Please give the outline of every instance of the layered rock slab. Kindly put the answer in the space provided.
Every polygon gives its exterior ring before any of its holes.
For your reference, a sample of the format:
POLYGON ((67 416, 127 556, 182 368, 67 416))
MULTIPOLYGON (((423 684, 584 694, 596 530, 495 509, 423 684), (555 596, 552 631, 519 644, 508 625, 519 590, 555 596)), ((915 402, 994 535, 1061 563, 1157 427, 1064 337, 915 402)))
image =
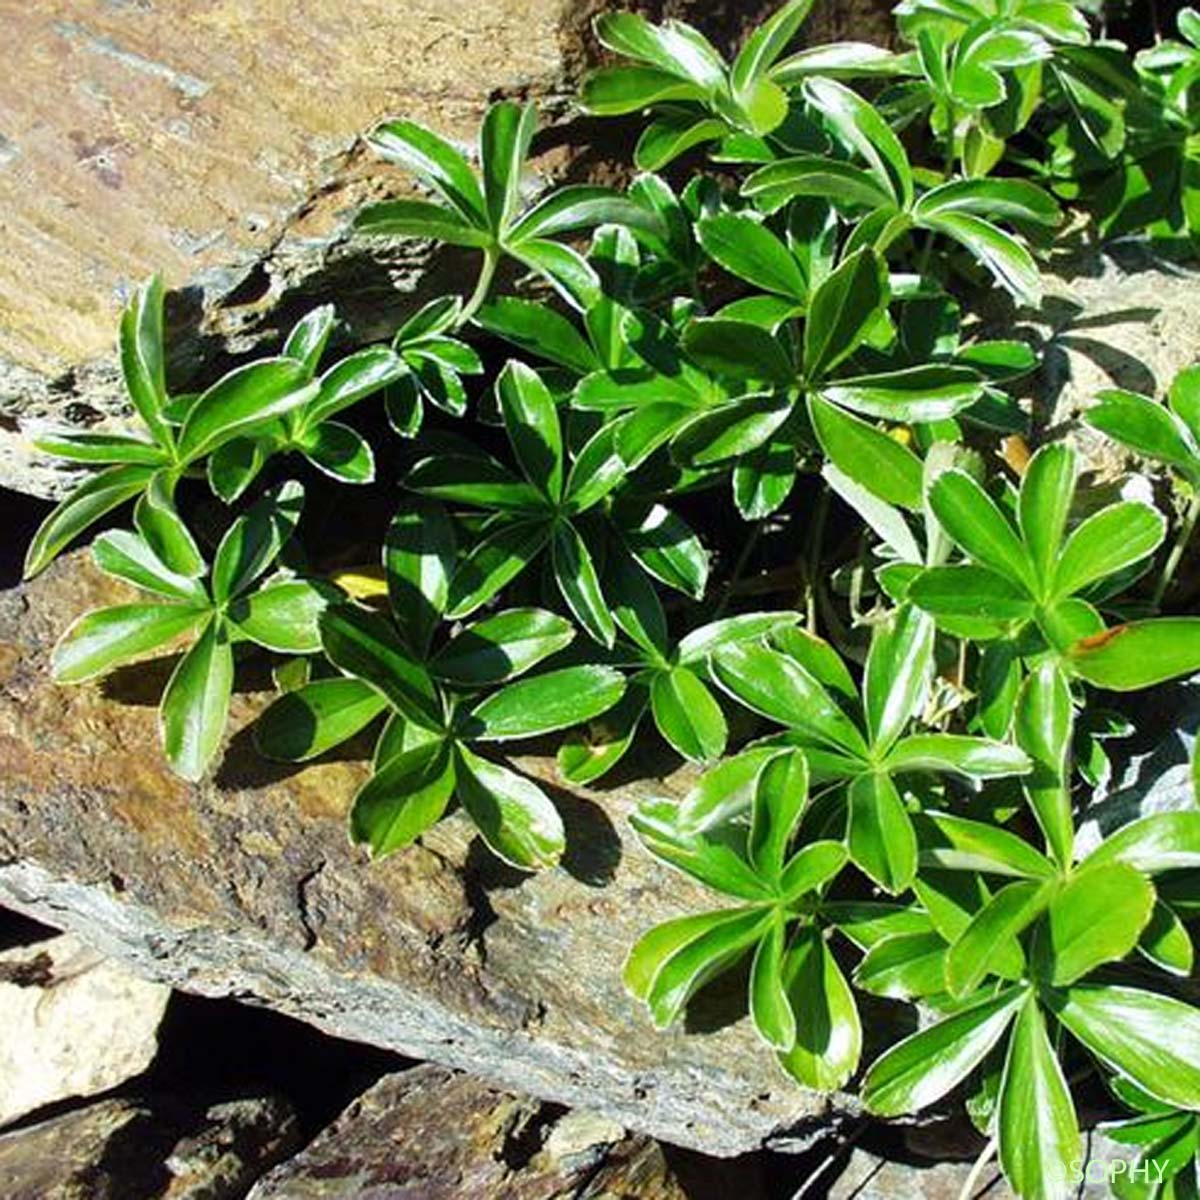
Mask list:
POLYGON ((569 848, 562 868, 530 878, 497 866, 459 816, 443 822, 418 845, 374 865, 346 841, 345 810, 367 767, 351 757, 288 770, 265 763, 253 752, 246 728, 267 697, 261 692, 235 696, 228 751, 214 779, 194 787, 170 775, 158 749, 155 704, 170 664, 161 661, 124 669, 102 684, 63 689, 48 678, 48 651, 71 618, 90 607, 131 599, 128 589, 98 575, 82 555, 72 555, 32 583, 0 596, 0 903, 72 931, 147 977, 191 992, 263 1003, 335 1034, 474 1073, 510 1090, 596 1112, 633 1130, 716 1155, 734 1155, 771 1143, 800 1144, 853 1106, 801 1090, 783 1074, 744 1018, 744 981, 694 1007, 689 1027, 658 1033, 621 987, 620 967, 632 941, 652 923, 712 905, 713 895, 659 865, 632 840, 625 817, 640 797, 682 794, 688 775, 649 776, 605 792, 567 790, 556 784, 553 760, 520 756, 515 765, 545 781, 566 822, 569 848))

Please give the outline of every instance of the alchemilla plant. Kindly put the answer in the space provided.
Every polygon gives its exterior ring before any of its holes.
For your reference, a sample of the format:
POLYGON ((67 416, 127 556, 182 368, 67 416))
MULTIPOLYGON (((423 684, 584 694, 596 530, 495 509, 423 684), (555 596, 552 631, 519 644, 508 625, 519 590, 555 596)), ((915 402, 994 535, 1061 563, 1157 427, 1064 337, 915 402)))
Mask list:
POLYGON ((748 1017, 783 1071, 810 1089, 856 1088, 867 1110, 888 1118, 963 1102, 1017 1193, 1032 1200, 1072 1195, 1082 1154, 1079 1089, 1112 1094, 1110 1134, 1156 1170, 1124 1175, 1122 1197, 1200 1195, 1200 1011, 1189 1000, 1200 886, 1200 807, 1145 816, 1087 842, 1078 834, 1120 718, 1114 696, 1200 672, 1200 618, 1179 612, 1179 576, 1200 507, 1200 374, 1185 370, 1164 397, 1105 391, 1084 420, 1156 471, 1159 505, 1096 492, 1072 443, 1034 431, 1023 385, 1038 360, 994 315, 1040 302, 1040 261, 1066 228, 1096 241, 1129 234, 1186 244, 1196 235, 1200 14, 1180 13, 1179 38, 1132 56, 1071 0, 901 0, 895 51, 852 42, 796 48, 812 0, 790 0, 750 36, 731 63, 691 26, 608 12, 595 27, 612 60, 583 83, 580 106, 598 117, 644 114, 628 187, 571 186, 531 196, 524 169, 537 128, 533 109, 505 101, 489 109, 473 153, 403 119, 380 126, 370 143, 414 176, 418 197, 374 203, 356 218, 362 237, 427 239, 459 247, 478 277, 411 313, 389 343, 345 352, 331 306, 305 315, 274 356, 236 367, 197 394, 167 389, 161 283, 138 290, 120 323, 121 362, 136 423, 127 434, 47 433, 42 449, 95 470, 48 518, 28 550, 29 576, 107 517, 91 548, 97 568, 137 588, 142 599, 82 615, 62 636, 52 666, 61 683, 78 685, 134 660, 183 648, 160 702, 163 751, 176 773, 199 780, 218 760, 239 662, 270 657, 279 694, 255 727, 262 754, 301 763, 373 728, 373 770, 352 802, 351 836, 377 856, 400 851, 459 807, 494 854, 522 870, 552 869, 564 853, 564 825, 547 791, 505 761, 506 742, 556 733, 559 774, 573 785, 596 782, 641 743, 695 767, 686 799, 643 803, 631 823, 646 851, 710 889, 712 905, 644 932, 624 968, 628 990, 666 1027, 713 977, 743 966, 748 1017), (332 555, 306 537, 305 492, 373 483, 381 438, 398 470, 383 546, 364 552, 355 530, 332 555), (919 1008, 918 1030, 865 1063, 861 996, 919 1008), (1032 454, 997 454, 1003 437, 1033 442, 1032 454))

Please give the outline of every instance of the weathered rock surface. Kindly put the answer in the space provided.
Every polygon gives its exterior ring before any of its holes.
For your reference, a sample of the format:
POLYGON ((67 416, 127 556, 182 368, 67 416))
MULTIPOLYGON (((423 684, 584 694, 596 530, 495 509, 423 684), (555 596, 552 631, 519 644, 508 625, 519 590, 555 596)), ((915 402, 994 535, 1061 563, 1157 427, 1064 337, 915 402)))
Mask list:
POLYGON ((247 1200, 466 1200, 501 1196, 515 1200, 597 1200, 601 1197, 627 1196, 645 1200, 687 1200, 658 1145, 645 1136, 627 1136, 622 1127, 579 1111, 563 1114, 532 1099, 496 1091, 467 1076, 426 1065, 382 1078, 297 1156, 275 1168, 254 1186, 247 1200))
POLYGON ((0 1194, 11 1200, 241 1200, 251 1183, 298 1147, 299 1137, 294 1115, 285 1103, 269 1096, 211 1104, 177 1097, 152 1097, 138 1100, 109 1099, 0 1136, 0 1194))
MULTIPOLYGON (((0 486, 46 495, 61 494, 70 479, 50 460, 36 456, 28 437, 41 421, 99 429, 121 421, 125 409, 113 354, 117 315, 130 286, 160 269, 173 293, 168 313, 177 381, 185 387, 205 365, 277 336, 307 306, 334 298, 359 337, 394 330, 398 315, 434 289, 470 289, 468 257, 409 242, 397 249, 347 239, 348 218, 365 200, 409 188, 405 175, 380 165, 359 138, 382 118, 399 114, 428 124, 455 140, 472 140, 487 100, 502 95, 534 98, 546 119, 563 124, 578 74, 595 52, 589 20, 608 0, 384 0, 312 0, 302 18, 276 0, 220 0, 197 11, 154 0, 54 0, 37 4, 0 0, 10 53, 0 92, 0 458, 0 486)), ((635 5, 656 19, 667 13, 695 20, 727 48, 747 25, 775 5, 770 1, 641 0, 635 5)), ((809 37, 885 37, 891 28, 884 0, 842 0, 823 4, 809 22, 809 37)), ((592 144, 596 132, 583 123, 542 138, 537 170, 548 175, 593 173, 606 156, 592 144)))
POLYGON ((1078 424, 1073 418, 1092 404, 1098 391, 1117 387, 1161 398, 1177 372, 1200 358, 1200 313, 1195 300, 1200 281, 1200 270, 1157 257, 1149 246, 1131 241, 1100 251, 1058 255, 1045 275, 1045 299, 1039 315, 1025 323, 1025 331, 1042 352, 1043 364, 1035 379, 1034 426, 1057 435, 1067 430, 1100 480, 1117 478, 1129 467, 1130 456, 1102 435, 1078 424))
POLYGON ((0 954, 0 1126, 48 1104, 71 1097, 96 1095, 144 1072, 158 1049, 157 1033, 171 989, 135 976, 82 945, 75 937, 65 935, 0 954))
POLYGON ((229 995, 266 1004, 337 1034, 477 1074, 514 1091, 597 1112, 631 1129, 719 1156, 790 1138, 802 1142, 852 1102, 809 1094, 788 1080, 744 1020, 744 982, 695 1006, 690 1027, 659 1034, 621 988, 620 966, 635 936, 655 922, 711 903, 711 895, 656 864, 626 832, 626 814, 647 793, 678 794, 688 783, 682 773, 655 780, 653 763, 637 763, 638 784, 602 792, 568 791, 555 784, 553 762, 530 755, 515 761, 547 782, 567 825, 569 849, 563 868, 535 877, 517 876, 484 855, 460 817, 443 822, 419 845, 374 866, 346 840, 344 811, 366 768, 360 761, 334 760, 287 772, 256 757, 245 729, 264 697, 235 696, 232 741, 214 781, 191 787, 169 774, 158 751, 155 707, 167 665, 155 662, 122 671, 100 686, 59 688, 47 677, 48 650, 69 619, 92 606, 128 599, 128 590, 100 577, 80 554, 62 560, 32 585, 0 595, 0 904, 69 929, 149 978, 206 995, 229 995))

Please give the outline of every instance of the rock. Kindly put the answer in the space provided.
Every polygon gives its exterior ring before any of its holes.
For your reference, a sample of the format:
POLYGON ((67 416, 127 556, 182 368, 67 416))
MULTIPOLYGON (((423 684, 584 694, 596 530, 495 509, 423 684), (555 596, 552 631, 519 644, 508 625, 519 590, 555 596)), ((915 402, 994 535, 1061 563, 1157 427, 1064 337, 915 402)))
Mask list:
POLYGON ((642 1200, 686 1200, 659 1147, 647 1137, 627 1136, 620 1125, 579 1112, 563 1114, 532 1099, 496 1091, 467 1076, 426 1065, 382 1078, 300 1153, 259 1180, 246 1200, 471 1200, 485 1196, 502 1196, 516 1200, 634 1196, 642 1200), (593 1132, 580 1140, 581 1129, 593 1132))
POLYGON ((1024 333, 1043 351, 1043 365, 1034 380, 1034 427, 1055 436, 1067 430, 1099 482, 1112 481, 1126 473, 1132 456, 1102 435, 1079 424, 1076 416, 1092 404, 1097 392, 1107 388, 1121 388, 1161 398, 1177 372, 1196 361, 1200 338, 1200 314, 1194 302, 1200 271, 1158 257, 1147 244, 1128 242, 1101 250, 1057 256, 1045 275, 1045 299, 1040 313, 1023 325, 1024 333))
MULTIPOLYGON (((19 5, 5 25, 13 52, 0 87, 0 210, 0 293, 5 299, 0 330, 0 486, 45 496, 61 494, 71 481, 53 461, 37 455, 28 439, 41 422, 102 429, 121 423, 125 412, 114 356, 118 310, 133 285, 159 269, 174 293, 168 314, 177 386, 186 387, 208 366, 279 335, 307 306, 334 298, 359 338, 394 331, 399 314, 435 290, 470 288, 468 258, 410 242, 392 249, 347 238, 348 217, 366 200, 409 187, 406 177, 377 163, 360 136, 384 117, 398 114, 430 125, 453 139, 472 140, 488 99, 516 95, 536 100, 546 120, 563 122, 576 80, 595 52, 589 21, 607 0, 422 0, 399 6, 389 0, 312 0, 302 19, 272 0, 220 0, 196 14, 150 0, 63 0, 53 5, 19 5)), ((752 21, 775 6, 772 1, 644 0, 636 5, 656 19, 665 13, 696 20, 727 48, 752 21)), ((892 24, 883 0, 839 0, 809 22, 809 37, 889 35, 892 24)), ((607 157, 583 124, 546 137, 538 167, 543 174, 594 174, 607 157)))
POLYGON ((75 937, 65 935, 0 954, 0 1103, 0 1126, 48 1104, 71 1097, 96 1095, 143 1072, 157 1053, 157 1032, 170 995, 170 988, 137 977, 82 945, 75 937))
POLYGON ((175 1200, 241 1200, 252 1182, 299 1146, 298 1127, 290 1107, 278 1098, 264 1097, 212 1103, 174 1097, 152 1097, 135 1100, 112 1098, 0 1136, 0 1190, 7 1200, 175 1200))
POLYGON ((659 865, 638 845, 625 824, 632 805, 649 794, 677 795, 689 785, 685 771, 655 779, 662 766, 644 760, 630 767, 640 782, 604 791, 568 790, 557 784, 553 759, 520 757, 516 765, 545 781, 567 825, 569 849, 562 868, 533 877, 517 875, 483 853, 463 818, 445 820, 416 846, 374 865, 345 837, 346 806, 366 770, 364 762, 337 758, 298 770, 268 765, 254 753, 245 729, 266 696, 235 695, 231 742, 214 780, 191 787, 170 774, 158 749, 154 703, 169 664, 154 662, 119 672, 101 685, 61 688, 48 678, 48 650, 71 617, 96 605, 128 600, 129 590, 101 577, 83 556, 73 554, 28 586, 0 595, 0 904, 71 929, 149 978, 200 994, 255 1000, 341 1036, 474 1073, 507 1089, 598 1113, 622 1126, 714 1155, 736 1155, 785 1136, 796 1149, 855 1106, 847 1097, 824 1098, 801 1089, 783 1074, 744 1018, 744 982, 713 987, 693 1008, 688 1027, 659 1033, 621 987, 621 964, 635 937, 655 922, 711 904, 710 893, 659 865))

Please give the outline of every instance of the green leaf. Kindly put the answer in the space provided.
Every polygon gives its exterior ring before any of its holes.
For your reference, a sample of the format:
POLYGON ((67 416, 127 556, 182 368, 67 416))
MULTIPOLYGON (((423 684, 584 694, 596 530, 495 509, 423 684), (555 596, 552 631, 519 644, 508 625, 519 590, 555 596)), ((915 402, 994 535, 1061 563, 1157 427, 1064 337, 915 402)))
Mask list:
POLYGON ((1012 236, 982 218, 963 212, 943 212, 925 222, 928 228, 944 234, 963 245, 992 275, 998 284, 1006 290, 1020 303, 1033 307, 1040 305, 1042 292, 1040 275, 1036 264, 1028 250, 1012 236))
POLYGON ((777 1050, 786 1051, 795 1043, 796 1023, 783 982, 782 969, 785 951, 786 919, 782 911, 777 909, 758 945, 752 962, 749 987, 751 1016, 759 1036, 769 1045, 777 1050))
POLYGON ((945 813, 920 814, 916 819, 920 846, 920 859, 923 865, 961 871, 975 871, 991 874, 1029 878, 1047 878, 1057 874, 1054 865, 1032 846, 1008 830, 981 822, 945 813))
POLYGON ((1055 592, 1061 597, 1074 594, 1096 581, 1118 572, 1152 554, 1162 542, 1166 529, 1165 519, 1152 507, 1136 501, 1122 501, 1108 507, 1084 520, 1069 536, 1058 559, 1054 579, 1055 592))
POLYGON ((804 329, 804 372, 810 382, 826 378, 833 369, 860 346, 885 310, 890 295, 886 264, 873 250, 863 249, 848 258, 827 276, 813 292, 804 329))
POLYGON ((422 459, 410 471, 405 481, 408 487, 425 495, 447 501, 519 513, 537 511, 544 507, 545 501, 533 485, 522 480, 494 459, 473 455, 445 454, 422 459))
POLYGON ((903 75, 907 72, 906 57, 874 44, 854 41, 839 41, 802 49, 777 65, 770 74, 781 85, 790 85, 813 75, 835 78, 844 77, 903 75))
POLYGON ((303 364, 310 376, 315 374, 334 327, 336 316, 334 304, 324 304, 313 309, 299 320, 289 333, 282 352, 285 357, 291 358, 303 364))
POLYGON ((887 188, 898 208, 909 209, 913 200, 913 178, 907 155, 899 140, 883 118, 871 105, 845 86, 830 79, 810 78, 804 81, 803 93, 806 100, 821 112, 839 140, 862 157, 881 185, 887 188))
POLYGON ((735 96, 747 90, 753 82, 765 75, 777 61, 797 35, 801 26, 811 10, 814 0, 789 0, 753 30, 735 59, 730 74, 730 86, 735 96))
POLYGON ((440 698, 425 668, 413 660, 398 639, 392 626, 380 617, 350 604, 327 608, 320 618, 320 630, 324 653, 335 666, 369 684, 405 716, 423 727, 438 729, 442 720, 440 698))
POLYGON ((796 371, 788 355, 780 343, 769 331, 749 322, 717 317, 695 319, 687 327, 684 337, 684 347, 690 357, 703 368, 716 374, 734 379, 788 386, 796 380, 796 371))
POLYGON ((1193 479, 1200 470, 1200 453, 1189 430, 1164 407, 1140 395, 1116 388, 1098 392, 1095 405, 1083 413, 1085 423, 1141 454, 1165 462, 1193 479))
POLYGON ((428 184, 470 225, 486 227, 486 207, 479 181, 463 156, 441 137, 410 121, 396 120, 381 124, 368 138, 369 143, 385 159, 398 164, 417 175, 428 184))
POLYGON ((771 394, 747 396, 704 412, 684 425, 672 442, 672 452, 677 461, 699 468, 727 462, 748 454, 766 444, 790 416, 793 410, 792 403, 785 396, 771 394))
POLYGON ((781 612, 746 613, 709 622, 685 635, 679 642, 676 649, 676 660, 683 665, 699 664, 722 646, 751 641, 757 641, 771 634, 792 629, 799 617, 797 612, 779 611, 781 612))
POLYGON ((861 733, 839 708, 818 680, 794 660, 778 652, 759 645, 741 643, 722 647, 712 656, 712 669, 717 682, 735 699, 757 713, 794 729, 818 743, 848 752, 851 756, 865 758, 868 750, 861 733))
POLYGON ((659 26, 653 25, 640 15, 626 12, 606 12, 597 17, 594 27, 597 38, 608 49, 690 81, 707 92, 719 88, 725 83, 725 65, 719 54, 706 39, 690 26, 677 21, 668 21, 659 26))
POLYGON ((507 240, 508 246, 523 245, 557 237, 583 229, 611 223, 654 233, 660 231, 660 222, 655 213, 608 188, 595 185, 570 185, 553 190, 524 214, 510 229, 507 240))
POLYGON ((660 69, 643 67, 606 67, 593 72, 586 77, 580 89, 579 102, 583 111, 600 116, 617 116, 640 111, 657 103, 681 100, 701 100, 704 96, 704 89, 660 69))
POLYGON ((843 378, 821 386, 821 394, 829 401, 869 416, 906 424, 944 420, 974 404, 983 393, 983 385, 975 371, 961 366, 936 364, 929 364, 879 374, 843 378))
POLYGON ((788 860, 780 877, 780 889, 787 900, 794 901, 818 889, 835 877, 846 863, 848 857, 845 845, 840 841, 824 839, 807 843, 788 860))
POLYGON ((1123 960, 1133 949, 1150 918, 1155 899, 1154 889, 1144 875, 1127 864, 1112 863, 1088 866, 1071 875, 1051 903, 1034 943, 1034 964, 1040 976, 1054 986, 1070 985, 1104 963, 1123 960))
POLYGON ((315 680, 281 696, 268 707, 255 724, 255 745, 268 758, 292 762, 302 762, 316 757, 354 736, 389 708, 386 699, 369 685, 355 678, 339 677, 315 680))
POLYGON ((486 331, 504 338, 524 350, 570 370, 585 374, 602 367, 595 353, 571 322, 559 312, 545 305, 513 297, 496 297, 478 311, 474 319, 486 331))
POLYGON ((571 611, 590 636, 605 646, 613 646, 616 630, 611 611, 601 590, 598 576, 589 549, 572 523, 561 520, 554 526, 551 543, 552 564, 558 586, 571 611))
POLYGON ((565 847, 565 837, 561 818, 555 807, 536 784, 508 769, 479 757, 460 745, 457 749, 457 794, 493 853, 511 865, 524 870, 546 869, 557 864, 565 847))
POLYGON ((1200 1011, 1178 1000, 1133 988, 1102 985, 1078 984, 1060 993, 1049 992, 1048 1000, 1058 1020, 1096 1057, 1158 1100, 1181 1108, 1200 1109, 1200 1011))
POLYGON ((302 437, 302 445, 305 455, 314 466, 330 477, 349 484, 369 484, 375 479, 375 464, 373 451, 364 437, 349 426, 333 421, 326 421, 302 437))
POLYGON ((686 832, 693 833, 719 826, 750 811, 760 768, 779 751, 775 748, 757 747, 725 758, 704 772, 685 796, 678 808, 679 827, 686 832))
POLYGON ((505 740, 534 736, 566 728, 592 719, 616 704, 625 690, 625 678, 618 670, 600 665, 582 665, 560 669, 509 684, 482 701, 469 712, 467 736, 480 740, 505 740))
POLYGON ((1026 796, 1042 830, 1050 854, 1061 867, 1068 868, 1073 860, 1074 830, 1071 807, 1068 756, 1073 726, 1073 712, 1070 690, 1057 663, 1049 660, 1038 665, 1027 678, 1017 700, 1014 723, 1014 737, 1020 747, 1027 752, 1033 762, 1033 772, 1023 783, 1026 796))
POLYGON ((245 515, 236 519, 218 545, 212 571, 213 598, 218 603, 222 603, 244 591, 269 568, 295 530, 303 510, 304 492, 300 483, 289 481, 263 496, 245 515))
POLYGON ((764 211, 773 212, 794 199, 802 197, 820 197, 840 209, 860 210, 864 208, 874 211, 892 208, 895 202, 889 185, 871 172, 840 161, 813 155, 802 155, 772 162, 751 173, 742 186, 742 194, 754 200, 764 211))
POLYGON ((907 597, 916 605, 937 617, 976 617, 998 622, 1022 621, 1032 617, 1034 609, 1033 602, 1024 589, 987 568, 969 565, 931 567, 919 573, 908 588, 907 597))
POLYGON ((198 580, 173 571, 157 557, 148 544, 138 534, 125 530, 115 530, 99 535, 92 545, 92 554, 97 566, 107 574, 165 598, 183 601, 197 607, 207 607, 209 599, 204 587, 198 580))
POLYGON ((761 222, 744 213, 724 212, 703 218, 696 225, 697 240, 709 256, 730 273, 758 288, 804 302, 808 294, 808 282, 801 265, 782 240, 761 222))
POLYGON ((918 199, 912 211, 917 222, 947 212, 965 212, 991 220, 1004 219, 1014 222, 1028 222, 1053 227, 1062 221, 1062 212, 1051 195, 1033 183, 1015 178, 994 179, 974 178, 953 180, 933 188, 918 199))
POLYGON ((438 678, 459 686, 476 687, 502 682, 521 674, 565 647, 573 640, 575 631, 564 618, 539 608, 516 608, 499 613, 469 625, 451 639, 430 661, 431 672, 438 678))
POLYGON ((726 722, 719 706, 704 683, 689 668, 678 666, 655 673, 651 687, 651 704, 655 723, 665 739, 682 756, 694 762, 713 761, 724 752, 727 734, 726 722))
POLYGON ((571 307, 586 309, 597 303, 602 295, 599 278, 583 257, 571 247, 547 239, 531 238, 515 244, 510 242, 506 248, 511 255, 531 270, 543 276, 571 307))
POLYGON ((934 622, 928 614, 906 605, 874 628, 864 674, 863 695, 865 712, 872 748, 878 753, 886 753, 898 738, 908 723, 921 710, 932 674, 934 643, 934 622))
POLYGON ((272 434, 277 431, 270 430, 258 436, 235 438, 219 446, 208 458, 206 472, 210 488, 226 504, 232 504, 242 496, 261 471, 270 455, 275 452, 276 442, 272 434))
POLYGON ((205 563, 195 540, 179 514, 175 503, 174 492, 178 478, 175 472, 160 471, 149 480, 134 509, 134 526, 159 559, 175 572, 191 577, 198 577, 204 572, 205 563))
POLYGON ((389 525, 383 549, 383 563, 392 613, 404 639, 419 659, 425 657, 434 631, 448 602, 450 580, 456 561, 456 539, 449 515, 440 503, 417 497, 405 501, 389 525))
POLYGON ((626 546, 647 573, 664 584, 696 599, 703 598, 708 578, 709 566, 708 553, 687 523, 661 504, 654 504, 636 526, 622 530, 626 546))
POLYGON ((143 490, 155 473, 156 468, 148 465, 128 465, 111 467, 88 479, 55 507, 38 528, 27 549, 24 566, 24 578, 32 578, 46 568, 60 552, 97 520, 143 490))
POLYGON ((1029 592, 1037 589, 1033 563, 1004 515, 975 479, 957 467, 940 473, 929 489, 929 500, 938 521, 959 546, 978 563, 1029 592))
POLYGON ((724 841, 687 830, 680 821, 680 808, 668 800, 652 800, 641 803, 629 819, 631 825, 649 851, 656 857, 723 894, 755 902, 772 900, 772 889, 734 848, 724 841))
POLYGON ((908 1000, 918 1000, 945 992, 945 964, 947 949, 945 942, 938 934, 926 929, 918 932, 894 934, 883 938, 872 945, 854 972, 854 982, 859 989, 884 998, 908 1000))
POLYGON ((912 883, 917 871, 917 842, 912 823, 894 783, 885 772, 870 771, 856 777, 851 783, 848 794, 849 810, 848 842, 851 858, 858 867, 883 889, 894 895, 902 891, 912 883))
POLYGON ((452 245, 483 249, 493 245, 493 235, 487 229, 474 224, 455 211, 440 204, 418 199, 405 198, 380 201, 366 206, 355 215, 354 227, 357 232, 369 236, 427 238, 452 245))
POLYGON ((1053 586, 1057 563, 1077 478, 1076 455, 1068 442, 1057 442, 1041 447, 1028 464, 1019 494, 1018 519, 1021 535, 1040 585, 1040 595, 1048 596, 1053 586))
POLYGON ((508 436, 526 479, 554 504, 561 498, 563 485, 563 457, 562 438, 557 410, 552 396, 535 371, 516 360, 509 360, 497 378, 496 391, 508 436))
POLYGON ((452 755, 446 743, 435 740, 387 759, 355 795, 350 814, 350 834, 352 842, 369 846, 373 858, 381 858, 409 845, 442 817, 455 789, 455 773, 452 755))
POLYGON ((164 293, 162 279, 157 274, 133 294, 122 314, 120 329, 120 353, 122 373, 126 389, 139 416, 157 443, 171 445, 171 435, 162 414, 168 403, 164 365, 163 309, 164 293))
POLYGON ((308 403, 318 392, 318 384, 310 383, 303 365, 289 358, 280 357, 263 359, 231 371, 201 395, 190 410, 179 434, 178 453, 181 462, 188 463, 209 454, 220 445, 234 437, 308 403))
POLYGON ((566 782, 582 785, 598 780, 618 763, 630 747, 648 705, 648 689, 635 678, 629 682, 625 694, 615 706, 586 727, 569 732, 557 751, 558 768, 566 782))
POLYGON ((883 501, 915 511, 921 508, 923 493, 921 461, 900 442, 866 422, 839 409, 815 393, 808 397, 808 412, 820 445, 825 454, 840 471, 883 501))
POLYGON ((987 976, 997 972, 1002 963, 998 948, 1009 944, 1042 914, 1053 897, 1056 881, 1023 879, 1012 882, 999 889, 975 914, 951 947, 946 961, 946 982, 951 995, 962 998, 971 995, 987 976))
POLYGON ((763 764, 756 781, 751 811, 751 827, 747 846, 749 861, 759 874, 774 883, 781 879, 790 841, 808 802, 808 766, 802 750, 789 750, 776 755, 763 764))
POLYGON ((1028 994, 1013 1027, 998 1097, 997 1128, 1000 1162, 1009 1183, 1019 1195, 1027 1197, 1055 1197, 1071 1195, 1076 1189, 1074 1168, 1084 1157, 1071 1093, 1047 1033, 1036 995, 1028 994))
POLYGON ((134 436, 114 434, 48 431, 32 437, 33 443, 39 450, 71 461, 92 464, 138 464, 156 466, 165 465, 168 460, 167 452, 153 443, 134 436))
POLYGON ((597 505, 626 479, 629 473, 617 447, 617 439, 624 420, 605 423, 580 449, 571 466, 565 486, 565 509, 573 515, 577 515, 597 505))
POLYGON ((467 616, 493 597, 532 562, 545 546, 550 534, 549 524, 542 520, 515 520, 488 526, 486 533, 459 564, 451 578, 446 605, 446 617, 456 619, 467 616))
POLYGON ((1162 969, 1184 978, 1191 976, 1194 963, 1194 947, 1190 936, 1181 919, 1169 905, 1159 899, 1155 904, 1151 918, 1141 935, 1138 948, 1149 960, 1162 969))
POLYGON ((689 999, 706 983, 739 961, 764 933, 769 916, 757 909, 739 911, 730 919, 715 925, 680 949, 665 962, 656 975, 647 995, 647 1002, 656 1026, 662 1028, 669 1026, 681 1015, 689 999))
POLYGON ((863 1102, 869 1110, 879 1116, 890 1117, 916 1112, 945 1095, 977 1067, 1002 1036, 1025 1000, 1026 991, 1014 987, 988 998, 904 1039, 875 1061, 867 1073, 862 1088, 863 1102))
POLYGON ((1170 386, 1168 393, 1168 402, 1171 409, 1190 433, 1193 444, 1200 435, 1200 372, 1194 366, 1185 368, 1176 375, 1170 386))
POLYGON ((795 1019, 796 1039, 791 1049, 778 1057, 783 1069, 802 1085, 826 1092, 842 1087, 857 1069, 861 1051, 862 1029, 853 994, 819 930, 810 926, 801 931, 785 955, 782 971, 784 985, 795 1019))
POLYGON ((1133 691, 1200 671, 1200 617, 1169 617, 1130 622, 1082 639, 1069 648, 1067 660, 1078 675, 1092 685, 1116 691, 1133 691))
POLYGON ((209 623, 196 642, 178 662, 163 693, 159 710, 164 751, 172 770, 186 780, 197 781, 202 777, 216 754, 224 733, 232 690, 234 670, 232 648, 219 621, 209 623))
POLYGON ((320 377, 316 396, 307 404, 301 418, 300 425, 302 430, 309 430, 400 378, 407 370, 404 360, 389 348, 376 346, 363 349, 346 357, 320 377))
POLYGON ((521 105, 511 101, 492 104, 487 111, 480 131, 480 159, 486 205, 490 226, 497 233, 504 229, 516 213, 519 203, 522 171, 536 127, 536 110, 532 104, 521 105))
POLYGON ((60 638, 51 655, 51 669, 54 679, 60 683, 78 683, 106 674, 119 666, 142 658, 166 646, 182 635, 196 630, 210 616, 207 608, 179 604, 144 603, 114 606, 95 610, 76 619, 60 638))
POLYGON ((744 925, 748 915, 744 909, 726 909, 689 915, 664 922, 651 928, 638 939, 630 951, 623 967, 622 979, 627 990, 636 998, 645 1002, 660 971, 678 952, 721 927, 733 923, 744 925))
POLYGON ((340 593, 327 586, 321 586, 305 580, 291 579, 265 586, 231 604, 228 611, 229 618, 239 633, 261 646, 282 653, 299 654, 316 653, 322 646, 319 625, 320 616, 331 601, 340 598, 340 593))
POLYGON ((957 774, 973 779, 992 779, 1024 774, 1032 765, 1023 750, 1000 741, 963 735, 933 733, 911 735, 900 740, 889 753, 884 763, 889 772, 918 771, 957 774))
POLYGON ((1129 865, 1146 874, 1155 874, 1167 870, 1200 868, 1200 812, 1188 809, 1147 815, 1131 822, 1110 835, 1086 857, 1085 863, 1088 867, 1121 863, 1129 865))

